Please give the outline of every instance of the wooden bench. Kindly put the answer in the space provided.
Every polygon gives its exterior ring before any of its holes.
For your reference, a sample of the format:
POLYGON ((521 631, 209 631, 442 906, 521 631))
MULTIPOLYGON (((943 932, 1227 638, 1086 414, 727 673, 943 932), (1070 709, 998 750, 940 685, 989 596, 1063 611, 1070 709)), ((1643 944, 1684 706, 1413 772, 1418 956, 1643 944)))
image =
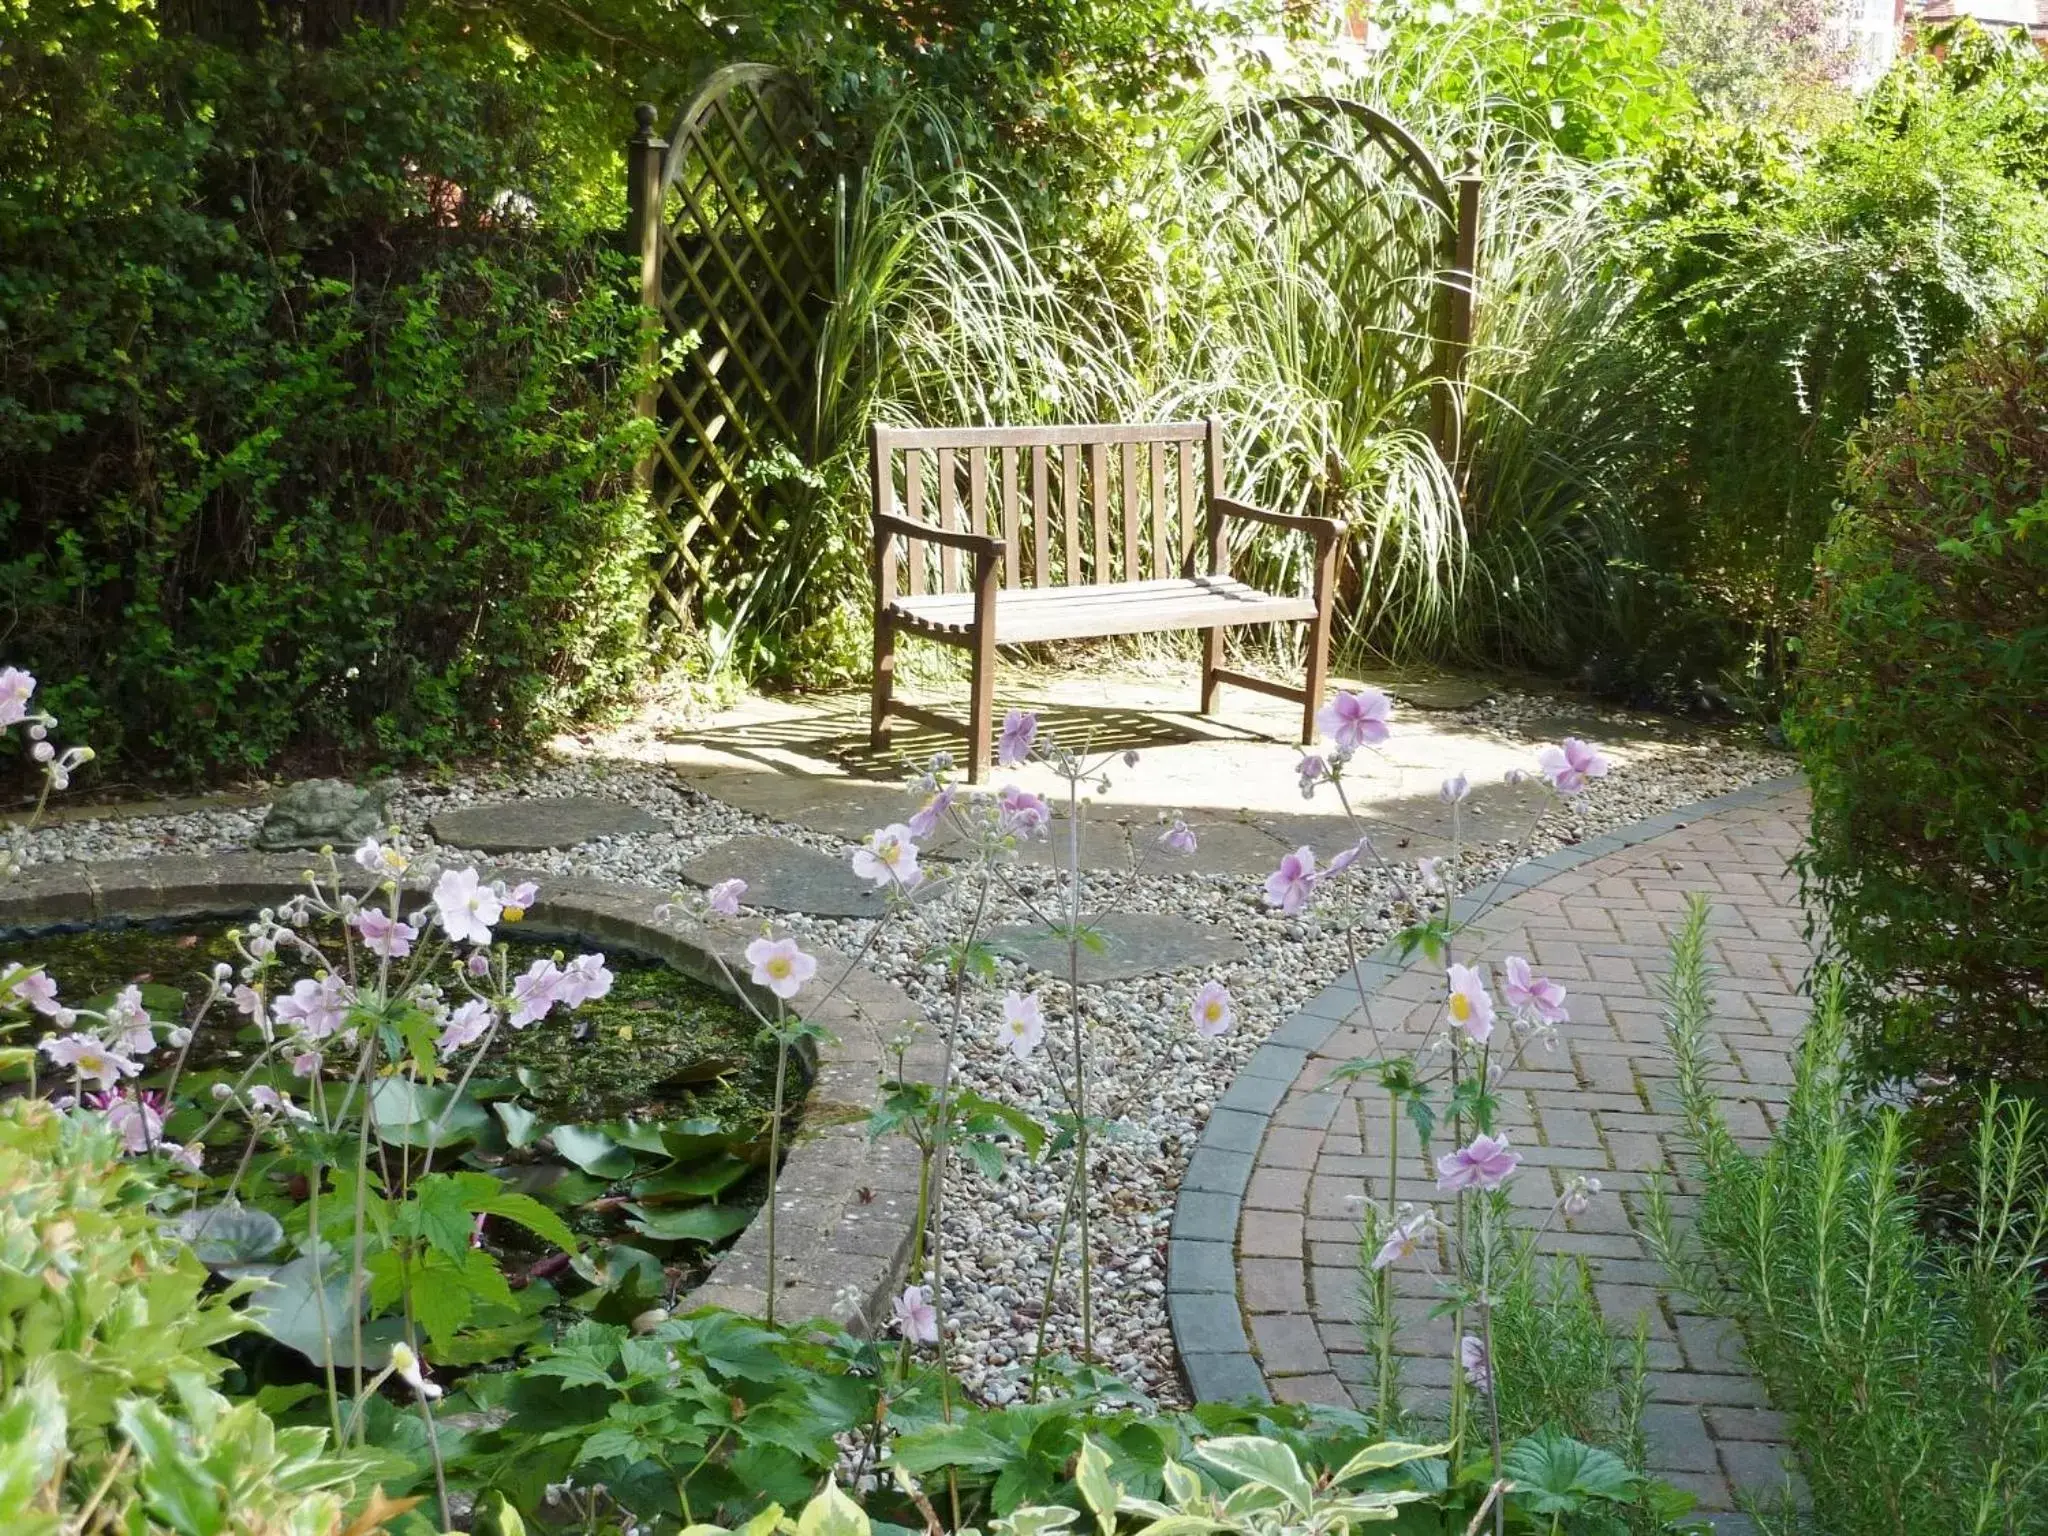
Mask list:
POLYGON ((892 715, 954 733, 961 723, 893 698, 894 657, 899 633, 963 647, 974 657, 967 735, 969 782, 982 782, 990 765, 994 727, 993 681, 998 646, 1171 630, 1205 631, 1200 709, 1212 713, 1219 684, 1228 683, 1300 703, 1302 741, 1310 743, 1325 681, 1341 524, 1329 518, 1273 512, 1225 496, 1220 424, 1213 419, 1181 424, 963 428, 874 428, 871 436, 875 618, 872 742, 885 748, 892 715), (1314 590, 1306 597, 1265 593, 1228 575, 1228 531, 1234 520, 1306 534, 1314 545, 1314 590), (1301 686, 1274 682, 1222 666, 1224 629, 1237 625, 1296 621, 1308 624, 1306 676, 1301 686))

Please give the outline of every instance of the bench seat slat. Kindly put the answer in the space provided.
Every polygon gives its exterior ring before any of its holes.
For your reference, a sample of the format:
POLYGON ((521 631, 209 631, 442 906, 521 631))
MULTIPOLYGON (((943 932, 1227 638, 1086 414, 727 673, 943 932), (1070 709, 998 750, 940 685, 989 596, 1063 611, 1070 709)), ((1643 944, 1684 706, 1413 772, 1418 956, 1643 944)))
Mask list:
MULTIPOLYGON (((1318 612, 1313 598, 1269 595, 1233 578, 1213 576, 1000 591, 996 598, 996 641, 1002 645, 1140 633, 1310 619, 1318 612)), ((943 639, 966 639, 974 619, 973 593, 948 593, 898 598, 890 609, 907 630, 943 639)))

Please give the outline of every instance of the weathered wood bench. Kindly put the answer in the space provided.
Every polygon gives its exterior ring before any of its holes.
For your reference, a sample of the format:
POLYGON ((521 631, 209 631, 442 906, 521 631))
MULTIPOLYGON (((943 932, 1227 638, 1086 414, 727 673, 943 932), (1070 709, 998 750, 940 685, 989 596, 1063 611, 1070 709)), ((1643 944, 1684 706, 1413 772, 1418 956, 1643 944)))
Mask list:
POLYGON ((969 782, 982 782, 990 765, 994 724, 993 683, 998 646, 1176 630, 1205 631, 1200 709, 1212 713, 1219 684, 1227 683, 1300 703, 1302 743, 1312 742, 1326 672, 1341 525, 1332 519, 1258 509, 1225 496, 1220 424, 1211 420, 1153 425, 872 429, 875 626, 872 741, 884 748, 892 715, 954 733, 961 723, 893 698, 896 639, 903 633, 966 648, 973 656, 967 739, 969 782), (1228 528, 1236 520, 1307 534, 1314 547, 1313 591, 1307 597, 1267 594, 1228 575, 1228 528), (1300 687, 1223 667, 1223 631, 1238 625, 1295 621, 1308 624, 1306 678, 1300 687))

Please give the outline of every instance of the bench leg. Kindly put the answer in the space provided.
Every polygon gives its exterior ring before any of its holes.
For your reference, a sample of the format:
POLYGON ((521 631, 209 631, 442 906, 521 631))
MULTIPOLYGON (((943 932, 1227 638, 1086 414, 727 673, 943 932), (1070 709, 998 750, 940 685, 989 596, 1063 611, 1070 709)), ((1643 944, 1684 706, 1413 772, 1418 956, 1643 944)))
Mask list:
POLYGON ((989 776, 993 755, 993 688, 996 658, 993 644, 976 637, 970 699, 968 757, 968 784, 983 784, 989 776))
POLYGON ((1305 747, 1313 745, 1317 735, 1316 717, 1320 708, 1326 684, 1328 655, 1328 633, 1326 624, 1319 620, 1311 622, 1308 640, 1308 654, 1305 682, 1300 744, 1305 747))
POLYGON ((971 687, 968 756, 968 783, 979 784, 987 779, 993 758, 993 688, 996 669, 996 636, 998 581, 1000 573, 1000 554, 984 551, 976 554, 974 575, 975 619, 970 641, 973 664, 971 687))
POLYGON ((875 622, 874 639, 874 659, 871 700, 871 748, 879 751, 887 748, 890 736, 889 707, 892 698, 896 637, 894 627, 885 614, 878 614, 875 622))
POLYGON ((1316 738, 1316 721, 1327 679, 1338 548, 1335 540, 1325 540, 1318 547, 1314 597, 1317 613, 1309 622, 1306 638, 1306 663, 1301 740, 1303 746, 1312 746, 1316 738))
POLYGON ((1224 631, 1221 627, 1204 630, 1200 713, 1206 716, 1214 713, 1217 694, 1220 684, 1216 674, 1224 659, 1224 631))

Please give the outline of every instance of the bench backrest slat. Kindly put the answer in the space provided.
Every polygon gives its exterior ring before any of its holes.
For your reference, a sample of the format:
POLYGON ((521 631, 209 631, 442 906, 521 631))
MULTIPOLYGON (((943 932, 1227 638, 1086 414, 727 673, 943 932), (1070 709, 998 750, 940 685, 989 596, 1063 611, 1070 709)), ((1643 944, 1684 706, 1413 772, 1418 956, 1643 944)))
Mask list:
MULTIPOLYGON (((957 529, 955 499, 955 449, 944 445, 935 450, 939 495, 936 523, 939 527, 950 530, 957 529)), ((960 591, 958 551, 952 545, 940 546, 942 575, 940 591, 960 591)))
POLYGON ((1006 586, 1015 587, 1021 583, 1021 516, 1019 503, 1018 462, 1018 445, 1004 445, 999 449, 998 468, 1005 553, 1004 579, 1006 586))
MULTIPOLYGON (((1018 427, 876 427, 872 443, 875 507, 933 527, 997 537, 1003 550, 1002 585, 1015 588, 1134 582, 1208 569, 1204 511, 1221 481, 1219 429, 1210 421, 1154 424, 1086 424, 1018 427)), ((882 541, 880 552, 890 563, 889 590, 912 596, 966 590, 972 586, 974 560, 957 549, 899 536, 882 541)))
POLYGON ((1032 466, 1031 518, 1034 559, 1032 576, 1034 585, 1043 587, 1051 584, 1052 521, 1050 491, 1050 445, 1040 443, 1031 446, 1032 466))

